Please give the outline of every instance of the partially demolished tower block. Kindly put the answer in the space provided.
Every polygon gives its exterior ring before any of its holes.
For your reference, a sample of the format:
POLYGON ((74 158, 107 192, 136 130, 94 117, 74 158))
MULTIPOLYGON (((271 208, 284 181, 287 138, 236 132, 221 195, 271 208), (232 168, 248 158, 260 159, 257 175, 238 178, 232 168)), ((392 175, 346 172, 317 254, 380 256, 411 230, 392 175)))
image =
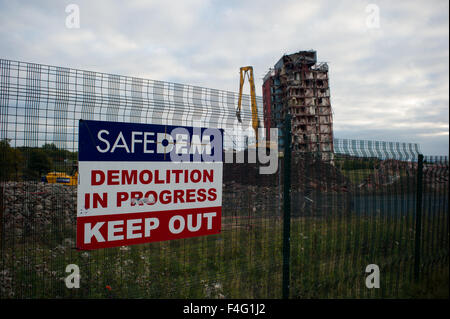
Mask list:
POLYGON ((333 144, 332 111, 331 107, 328 74, 328 65, 324 63, 317 63, 317 51, 301 51, 296 53, 283 56, 267 74, 264 78, 263 89, 264 122, 266 128, 273 127, 282 128, 284 120, 287 114, 291 114, 292 140, 292 149, 301 152, 309 152, 318 154, 324 160, 333 160, 333 144))

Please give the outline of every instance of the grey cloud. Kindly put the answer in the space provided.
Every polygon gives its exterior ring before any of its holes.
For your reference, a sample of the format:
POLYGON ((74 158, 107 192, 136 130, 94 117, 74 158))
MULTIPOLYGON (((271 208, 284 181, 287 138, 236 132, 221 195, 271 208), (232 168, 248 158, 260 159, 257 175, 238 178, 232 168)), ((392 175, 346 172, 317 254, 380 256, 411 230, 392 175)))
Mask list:
POLYGON ((410 1, 406 2, 380 1, 282 1, 235 1, 219 2, 202 0, 192 1, 151 2, 135 0, 126 2, 96 1, 75 1, 80 7, 80 30, 65 29, 65 2, 43 1, 0 1, 0 50, 2 58, 65 66, 191 84, 233 91, 237 91, 239 66, 254 65, 257 91, 260 96, 263 75, 283 54, 305 49, 317 49, 319 60, 329 62, 330 70, 331 99, 334 112, 336 137, 376 139, 392 141, 420 142, 423 150, 435 154, 448 154, 448 134, 444 136, 446 124, 448 132, 449 76, 448 1, 410 1), (366 5, 375 2, 380 8, 380 29, 368 29, 366 25, 366 5), (407 127, 397 127, 398 122, 407 127))

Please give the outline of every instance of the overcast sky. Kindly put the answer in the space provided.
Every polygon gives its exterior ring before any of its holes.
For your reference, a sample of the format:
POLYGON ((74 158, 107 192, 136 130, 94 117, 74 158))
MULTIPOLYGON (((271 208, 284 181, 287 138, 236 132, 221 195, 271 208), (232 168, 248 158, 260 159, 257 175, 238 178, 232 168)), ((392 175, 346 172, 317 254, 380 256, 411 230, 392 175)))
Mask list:
POLYGON ((257 95, 261 95, 262 78, 283 54, 312 49, 317 50, 318 60, 329 63, 331 101, 334 113, 334 137, 419 143, 424 155, 449 155, 449 2, 444 0, 436 1, 286 1, 214 1, 210 0, 172 1, 6 1, 0 0, 0 58, 62 66, 188 84, 238 92, 240 66, 252 65, 255 69, 257 95), (79 28, 74 28, 73 11, 65 12, 68 4, 76 4, 79 9, 79 28))

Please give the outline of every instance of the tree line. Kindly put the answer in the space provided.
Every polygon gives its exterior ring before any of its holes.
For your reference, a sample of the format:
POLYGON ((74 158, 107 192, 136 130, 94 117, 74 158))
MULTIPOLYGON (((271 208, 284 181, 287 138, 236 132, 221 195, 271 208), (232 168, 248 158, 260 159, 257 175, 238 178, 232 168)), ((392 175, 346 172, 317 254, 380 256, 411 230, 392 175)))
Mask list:
POLYGON ((68 150, 58 148, 55 144, 51 143, 42 145, 42 147, 28 147, 24 146, 16 147, 11 146, 10 139, 2 139, 0 142, 0 180, 5 181, 16 180, 14 181, 25 180, 40 180, 41 177, 52 171, 56 171, 70 173, 74 165, 76 165, 78 155, 77 152, 72 152, 68 150))

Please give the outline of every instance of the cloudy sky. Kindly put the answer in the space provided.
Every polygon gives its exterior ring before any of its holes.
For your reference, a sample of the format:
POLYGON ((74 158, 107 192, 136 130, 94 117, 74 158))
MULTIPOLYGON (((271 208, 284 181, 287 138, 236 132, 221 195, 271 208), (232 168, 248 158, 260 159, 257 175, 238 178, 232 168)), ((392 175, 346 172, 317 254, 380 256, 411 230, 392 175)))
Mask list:
POLYGON ((188 84, 238 92, 239 67, 251 64, 255 70, 257 95, 261 95, 262 78, 283 54, 310 49, 317 50, 319 61, 328 62, 335 133, 335 137, 420 143, 423 153, 427 155, 449 155, 449 2, 444 0, 436 1, 298 1, 220 1, 216 0, 168 1, 143 1, 139 0, 119 1, 0 1, 0 58, 62 66, 188 84), (79 28, 74 27, 73 10, 66 10, 71 3, 79 7, 79 28))

